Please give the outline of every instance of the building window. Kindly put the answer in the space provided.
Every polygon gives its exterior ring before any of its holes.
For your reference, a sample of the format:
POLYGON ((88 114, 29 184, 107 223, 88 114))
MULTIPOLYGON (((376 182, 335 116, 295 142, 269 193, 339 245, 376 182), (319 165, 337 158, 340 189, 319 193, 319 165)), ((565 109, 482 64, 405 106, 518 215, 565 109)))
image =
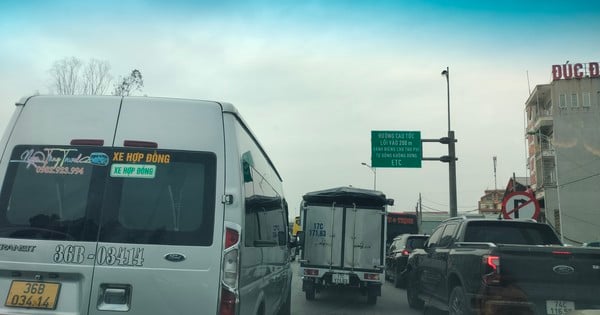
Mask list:
POLYGON ((573 93, 572 95, 571 93, 571 106, 574 107, 579 107, 578 100, 578 94, 573 93))
POLYGON ((590 107, 591 105, 591 93, 584 92, 582 95, 582 106, 585 107, 590 107))
POLYGON ((559 97, 559 107, 562 108, 566 108, 567 106, 567 99, 566 94, 560 94, 559 97))

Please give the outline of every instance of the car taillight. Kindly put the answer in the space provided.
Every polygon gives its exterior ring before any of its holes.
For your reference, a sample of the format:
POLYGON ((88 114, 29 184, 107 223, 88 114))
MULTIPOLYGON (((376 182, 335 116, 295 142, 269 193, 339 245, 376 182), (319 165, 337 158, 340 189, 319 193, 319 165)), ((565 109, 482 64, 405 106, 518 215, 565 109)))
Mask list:
POLYGON ((500 266, 500 257, 495 255, 484 255, 482 259, 483 274, 482 279, 485 284, 490 285, 497 285, 501 283, 500 266))
POLYGON ((226 228, 224 238, 224 246, 221 272, 222 276, 221 282, 220 313, 222 315, 235 315, 236 305, 238 301, 238 288, 239 266, 239 233, 237 230, 230 228, 226 228))
POLYGON ((401 254, 404 256, 408 256, 410 255, 410 251, 408 249, 404 249, 401 254))

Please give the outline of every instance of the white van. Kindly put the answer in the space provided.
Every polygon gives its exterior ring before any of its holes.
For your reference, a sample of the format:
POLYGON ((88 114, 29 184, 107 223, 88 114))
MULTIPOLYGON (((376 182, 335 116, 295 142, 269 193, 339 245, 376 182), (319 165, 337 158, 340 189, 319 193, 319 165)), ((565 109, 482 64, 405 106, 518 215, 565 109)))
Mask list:
POLYGON ((0 314, 261 314, 290 314, 291 276, 289 250, 287 205, 283 195, 281 178, 271 161, 232 104, 207 101, 142 97, 94 96, 34 96, 20 100, 0 144, 0 300, 0 314))

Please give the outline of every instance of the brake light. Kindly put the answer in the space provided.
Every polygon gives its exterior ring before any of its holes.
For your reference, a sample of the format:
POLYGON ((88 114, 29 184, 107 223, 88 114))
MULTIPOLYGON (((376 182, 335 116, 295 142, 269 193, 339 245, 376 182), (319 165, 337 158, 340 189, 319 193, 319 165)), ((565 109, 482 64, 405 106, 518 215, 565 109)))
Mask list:
POLYGON ((573 252, 565 251, 553 251, 552 254, 557 255, 571 255, 572 253, 573 252))
POLYGON ((379 280, 379 274, 377 274, 365 273, 364 276, 365 279, 368 280, 379 280))
POLYGON ((234 245, 239 241, 239 233, 232 229, 228 228, 226 229, 225 242, 225 249, 229 248, 234 245))
POLYGON ((140 147, 153 148, 157 148, 158 146, 159 145, 155 142, 144 141, 132 140, 124 140, 124 146, 129 147, 140 147))
POLYGON ((500 257, 498 256, 494 256, 491 255, 487 256, 487 265, 490 267, 495 271, 499 271, 500 263, 500 257))
POLYGON ((71 145, 88 146, 103 146, 104 144, 104 140, 102 139, 72 139, 70 142, 71 145))
POLYGON ((501 283, 500 264, 500 257, 495 255, 484 255, 482 259, 483 270, 483 274, 482 279, 485 284, 490 285, 497 285, 501 283))
POLYGON ((313 276, 318 276, 319 274, 319 270, 317 269, 304 269, 304 275, 313 276))
POLYGON ((401 254, 404 256, 408 256, 410 255, 410 251, 408 249, 404 249, 401 254))
POLYGON ((221 272, 222 276, 221 283, 221 294, 219 308, 220 315, 234 315, 236 311, 236 305, 238 302, 238 289, 239 267, 239 241, 240 237, 239 231, 232 228, 226 228, 224 238, 224 247, 222 259, 222 268, 221 272))
POLYGON ((237 299, 235 294, 225 289, 222 289, 221 292, 220 311, 220 315, 234 315, 235 313, 235 309, 236 301, 237 299))

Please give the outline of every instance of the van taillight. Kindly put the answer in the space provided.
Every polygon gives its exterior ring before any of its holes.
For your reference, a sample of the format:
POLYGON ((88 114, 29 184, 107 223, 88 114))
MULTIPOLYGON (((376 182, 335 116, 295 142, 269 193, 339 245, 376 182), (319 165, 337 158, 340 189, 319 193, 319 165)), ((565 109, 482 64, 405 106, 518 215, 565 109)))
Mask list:
POLYGON ((236 310, 236 305, 238 301, 238 289, 239 267, 239 247, 240 233, 236 229, 230 228, 226 228, 224 238, 224 247, 222 259, 221 282, 221 294, 219 310, 221 315, 234 315, 236 310))
POLYGON ((228 290, 223 288, 221 291, 220 311, 220 315, 234 315, 235 313, 236 300, 237 300, 235 293, 231 292, 228 290))
POLYGON ((225 242, 225 249, 226 249, 236 244, 239 240, 239 233, 232 229, 228 228, 226 229, 225 242))
POLYGON ((500 266, 500 257, 495 255, 484 255, 482 259, 482 265, 483 269, 482 274, 483 274, 482 279, 485 284, 490 285, 497 285, 501 283, 500 266))

